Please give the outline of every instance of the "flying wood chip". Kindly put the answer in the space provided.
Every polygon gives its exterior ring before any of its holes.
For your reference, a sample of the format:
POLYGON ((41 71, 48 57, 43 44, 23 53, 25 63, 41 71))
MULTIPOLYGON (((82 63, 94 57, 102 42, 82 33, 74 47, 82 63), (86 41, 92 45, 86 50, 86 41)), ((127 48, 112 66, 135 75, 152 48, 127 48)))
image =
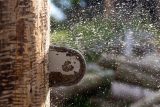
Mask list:
POLYGON ((63 47, 50 46, 49 55, 49 81, 50 87, 55 86, 67 86, 72 85, 77 83, 81 80, 84 75, 86 68, 85 60, 84 59, 82 55, 77 51, 73 49, 70 49, 63 47))

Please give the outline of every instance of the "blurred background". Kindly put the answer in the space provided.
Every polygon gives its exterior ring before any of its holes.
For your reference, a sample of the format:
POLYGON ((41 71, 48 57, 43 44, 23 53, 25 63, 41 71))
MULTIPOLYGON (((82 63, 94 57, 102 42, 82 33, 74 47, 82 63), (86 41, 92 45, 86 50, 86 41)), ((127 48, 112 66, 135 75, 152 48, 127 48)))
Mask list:
MULTIPOLYGON (((86 60, 87 64, 87 70, 85 75, 81 82, 76 85, 65 87, 56 87, 52 88, 52 106, 55 107, 131 107, 143 107, 136 104, 141 104, 147 98, 155 95, 158 91, 160 87, 160 38, 160 0, 49 0, 50 5, 51 25, 51 43, 57 46, 62 46, 79 50, 84 56, 86 60)), ((157 101, 157 97, 153 102, 144 107, 160 107, 160 101, 157 101), (156 104, 152 103, 156 101, 156 104)))

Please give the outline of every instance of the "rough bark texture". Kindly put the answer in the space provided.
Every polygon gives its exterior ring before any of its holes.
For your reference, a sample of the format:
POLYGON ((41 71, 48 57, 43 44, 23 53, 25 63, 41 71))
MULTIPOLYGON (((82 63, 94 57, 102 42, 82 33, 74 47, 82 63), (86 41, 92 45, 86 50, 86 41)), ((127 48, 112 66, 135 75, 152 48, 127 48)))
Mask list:
POLYGON ((0 107, 45 107, 46 95, 48 91, 47 76, 47 64, 45 63, 47 59, 47 50, 48 44, 46 38, 48 39, 49 33, 49 17, 47 13, 48 9, 48 5, 47 0, 0 0, 0 107))

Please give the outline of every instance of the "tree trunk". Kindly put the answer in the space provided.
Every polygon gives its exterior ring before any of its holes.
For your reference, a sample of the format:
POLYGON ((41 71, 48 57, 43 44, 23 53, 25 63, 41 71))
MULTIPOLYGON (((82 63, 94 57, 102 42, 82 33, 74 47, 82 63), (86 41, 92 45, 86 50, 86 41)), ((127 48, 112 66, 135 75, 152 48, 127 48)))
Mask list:
POLYGON ((47 105, 46 100, 47 92, 49 92, 48 84, 47 79, 48 81, 47 74, 47 55, 49 44, 49 21, 48 8, 48 4, 47 0, 0 0, 0 107, 49 107, 50 104, 47 105))

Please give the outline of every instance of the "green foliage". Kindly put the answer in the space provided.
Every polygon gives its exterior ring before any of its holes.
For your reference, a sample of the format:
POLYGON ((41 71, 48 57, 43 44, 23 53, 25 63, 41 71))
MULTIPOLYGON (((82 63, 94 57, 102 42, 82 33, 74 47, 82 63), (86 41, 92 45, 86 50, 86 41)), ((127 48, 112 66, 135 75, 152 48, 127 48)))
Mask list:
MULTIPOLYGON (((140 32, 148 32, 148 34, 152 34, 152 38, 156 38, 153 40, 149 40, 152 41, 152 43, 156 46, 160 46, 160 41, 159 36, 160 38, 160 32, 158 28, 154 26, 155 25, 151 23, 148 18, 142 18, 144 19, 138 18, 137 17, 135 18, 131 21, 129 26, 131 26, 134 31, 134 32, 138 34, 139 33, 140 35, 140 32)), ((139 38, 143 37, 145 36, 137 35, 136 34, 137 38, 141 39, 139 38)), ((125 28, 127 28, 126 25, 125 28)))
MULTIPOLYGON (((90 61, 93 62, 97 60, 101 54, 102 52, 106 52, 107 51, 107 47, 110 43, 112 41, 121 36, 122 36, 123 38, 125 29, 130 28, 131 28, 136 32, 145 31, 150 32, 157 36, 158 35, 160 34, 158 30, 151 24, 147 20, 143 20, 136 18, 134 18, 131 22, 127 23, 124 23, 120 21, 122 20, 107 19, 99 18, 95 18, 94 20, 88 21, 80 22, 76 24, 70 28, 64 27, 63 26, 56 29, 52 35, 52 42, 57 44, 56 45, 71 47, 79 50, 83 53, 85 54, 85 58, 90 62, 90 61)), ((157 45, 159 42, 160 44, 159 39, 157 39, 157 45)))
POLYGON ((72 40, 71 33, 70 34, 69 30, 59 30, 55 31, 52 35, 52 39, 51 37, 53 45, 55 43, 61 46, 66 46, 68 44, 72 44, 72 40))
POLYGON ((113 38, 117 33, 122 32, 121 25, 116 23, 111 20, 107 19, 100 19, 96 18, 98 19, 94 19, 91 21, 80 22, 78 23, 74 26, 69 29, 60 30, 56 30, 52 35, 52 42, 57 44, 61 46, 66 46, 66 45, 77 49, 86 54, 86 59, 89 61, 95 61, 99 57, 100 53, 104 52, 106 49, 107 44, 109 40, 113 38))
POLYGON ((144 18, 142 19, 138 17, 139 18, 136 17, 134 18, 133 19, 128 26, 129 26, 135 30, 135 31, 144 30, 155 34, 156 35, 157 35, 158 29, 150 22, 148 18, 144 18))
POLYGON ((77 4, 81 1, 79 0, 71 0, 71 3, 73 4, 77 4))

